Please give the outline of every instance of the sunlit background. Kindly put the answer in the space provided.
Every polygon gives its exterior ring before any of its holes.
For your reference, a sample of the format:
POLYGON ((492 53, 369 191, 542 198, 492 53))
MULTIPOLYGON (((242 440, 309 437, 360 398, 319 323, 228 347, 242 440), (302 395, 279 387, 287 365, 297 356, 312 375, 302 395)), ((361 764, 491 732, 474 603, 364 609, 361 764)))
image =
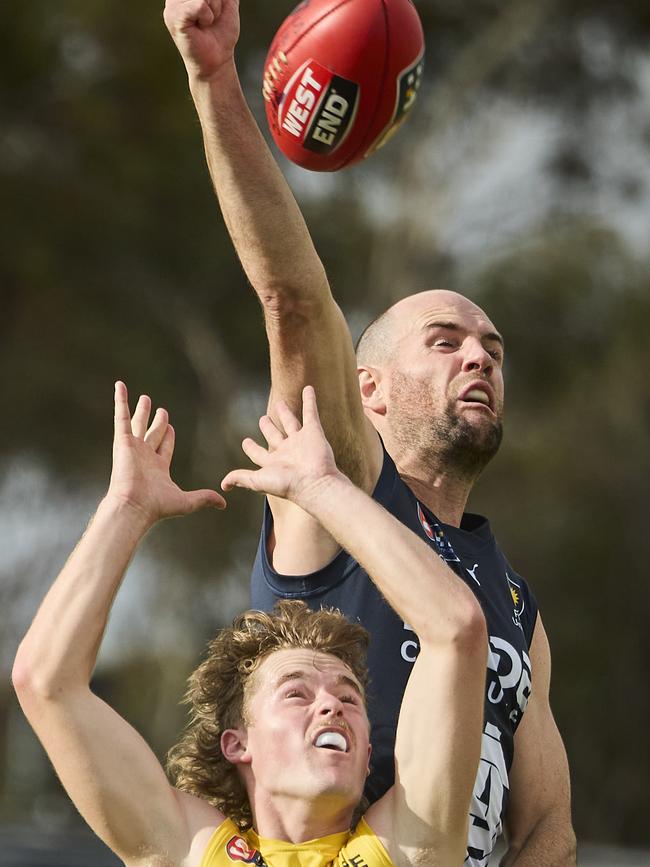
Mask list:
MULTIPOLYGON (((397 137, 366 164, 335 175, 310 174, 281 161, 306 215, 338 298, 355 333, 392 301, 415 290, 442 286, 463 291, 484 307, 507 340, 507 408, 505 445, 477 487, 470 507, 487 513, 512 565, 529 580, 540 602, 554 655, 552 700, 571 763, 576 829, 589 864, 649 864, 650 828, 647 817, 650 702, 650 593, 646 565, 648 481, 650 477, 650 4, 600 0, 418 0, 427 38, 426 75, 414 112, 397 137)), ((8 680, 14 652, 40 599, 85 525, 109 479, 113 379, 124 378, 133 395, 145 390, 169 410, 177 431, 176 478, 184 486, 216 485, 226 469, 240 463, 239 441, 254 430, 268 387, 266 346, 260 310, 234 256, 211 191, 182 64, 164 28, 159 3, 116 4, 98 0, 35 1, 14 7, 0 31, 0 357, 2 361, 0 447, 0 837, 6 864, 38 864, 16 854, 36 840, 51 852, 74 840, 80 823, 20 712, 8 680)), ((209 637, 248 602, 248 576, 257 540, 261 501, 237 491, 227 511, 164 524, 149 535, 117 600, 94 685, 164 756, 183 724, 182 687, 209 637)), ((240 71, 255 114, 263 122, 261 76, 266 47, 292 1, 241 3, 240 71)), ((99 853, 86 862, 69 853, 60 864, 104 864, 99 853)))

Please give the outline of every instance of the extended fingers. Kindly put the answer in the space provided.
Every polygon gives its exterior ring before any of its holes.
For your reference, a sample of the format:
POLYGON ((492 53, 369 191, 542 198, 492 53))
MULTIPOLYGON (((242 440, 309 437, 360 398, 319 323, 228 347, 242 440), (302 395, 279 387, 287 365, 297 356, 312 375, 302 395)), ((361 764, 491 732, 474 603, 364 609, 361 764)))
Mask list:
POLYGON ((131 419, 131 428, 133 435, 139 438, 143 439, 147 429, 151 408, 151 398, 147 395, 141 395, 138 400, 135 410, 131 419))
POLYGON ((163 408, 158 408, 154 415, 152 423, 146 433, 144 439, 151 447, 155 452, 159 449, 169 426, 169 419, 167 411, 163 408))
MULTIPOLYGON (((257 476, 258 470, 244 469, 231 470, 222 480, 221 485, 222 490, 228 491, 235 487, 242 487, 251 490, 261 490, 257 476)), ((245 438, 242 442, 242 449, 249 459, 260 467, 266 465, 270 452, 250 438, 245 438)), ((270 419, 268 419, 269 423, 278 434, 277 429, 270 419)), ((262 427, 262 418, 260 421, 260 427, 262 427)), ((279 439, 283 439, 282 434, 279 439)))
POLYGON ((250 438, 245 438, 242 442, 242 449, 249 459, 254 463, 261 467, 265 464, 269 454, 268 450, 264 448, 250 438))
POLYGON ((236 469, 229 472, 221 481, 221 488, 225 493, 236 487, 240 487, 248 490, 257 491, 261 489, 257 481, 257 470, 241 469, 236 469))
POLYGON ((298 419, 289 407, 284 401, 278 401, 275 405, 275 411, 287 435, 300 431, 301 427, 300 421, 298 419))
POLYGON ((218 492, 208 489, 200 489, 198 490, 186 492, 186 496, 187 512, 192 513, 208 507, 222 509, 226 509, 226 501, 218 492))
POLYGON ((271 417, 267 415, 263 415, 259 421, 259 427, 269 446, 273 451, 281 445, 285 438, 284 434, 279 429, 271 417))
POLYGON ((313 387, 308 385, 304 387, 302 394, 303 404, 303 424, 313 424, 322 430, 316 399, 315 391, 313 387))
POLYGON ((167 465, 171 464, 175 443, 175 429, 169 424, 167 424, 162 440, 158 446, 157 450, 161 457, 166 461, 167 465))
POLYGON ((121 381, 116 381, 114 388, 114 424, 115 434, 131 434, 131 419, 128 404, 128 395, 125 383, 121 381))

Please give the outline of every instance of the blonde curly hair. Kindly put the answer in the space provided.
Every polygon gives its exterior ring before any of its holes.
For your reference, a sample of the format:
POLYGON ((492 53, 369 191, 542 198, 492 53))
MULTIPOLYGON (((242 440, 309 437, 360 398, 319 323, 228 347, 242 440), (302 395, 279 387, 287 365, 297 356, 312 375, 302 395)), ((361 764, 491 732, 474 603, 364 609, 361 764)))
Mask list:
POLYGON ((283 600, 276 603, 272 613, 250 610, 235 618, 232 627, 223 629, 209 644, 206 657, 189 678, 184 703, 190 706, 190 720, 180 740, 168 753, 167 769, 177 788, 203 798, 215 806, 243 830, 252 825, 252 814, 246 791, 235 766, 223 757, 220 741, 225 730, 246 724, 246 686, 263 659, 274 651, 285 648, 305 648, 334 655, 350 667, 365 691, 368 680, 366 657, 369 635, 361 625, 350 622, 338 610, 325 608, 313 612, 303 601, 283 600))

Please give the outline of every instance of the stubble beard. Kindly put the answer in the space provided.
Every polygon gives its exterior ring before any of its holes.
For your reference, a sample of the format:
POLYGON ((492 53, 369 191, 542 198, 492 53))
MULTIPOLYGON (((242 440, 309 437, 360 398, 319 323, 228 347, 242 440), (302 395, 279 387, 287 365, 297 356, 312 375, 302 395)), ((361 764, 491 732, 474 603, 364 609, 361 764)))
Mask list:
POLYGON ((481 423, 472 423, 458 411, 456 399, 451 399, 441 408, 431 391, 415 380, 398 372, 393 372, 390 396, 391 411, 388 420, 392 438, 402 455, 414 455, 429 467, 453 474, 468 481, 474 481, 497 452, 502 441, 503 427, 501 418, 486 419, 481 423))

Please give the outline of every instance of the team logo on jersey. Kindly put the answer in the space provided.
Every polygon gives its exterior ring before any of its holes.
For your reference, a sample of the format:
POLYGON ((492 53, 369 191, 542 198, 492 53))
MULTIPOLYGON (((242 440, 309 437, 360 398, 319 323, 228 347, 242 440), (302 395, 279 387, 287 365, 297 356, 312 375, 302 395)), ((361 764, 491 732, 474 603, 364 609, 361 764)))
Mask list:
POLYGON ((436 523, 431 524, 427 519, 419 502, 417 502, 417 515, 424 532, 433 544, 438 555, 447 563, 461 563, 460 559, 456 554, 451 544, 445 535, 440 524, 436 523))
POLYGON ((259 851, 250 847, 247 841, 243 837, 236 835, 231 838, 226 845, 225 849, 229 859, 235 862, 242 862, 248 864, 253 864, 257 867, 266 867, 265 863, 259 851))
POLYGON ((511 579, 507 572, 505 574, 513 604, 513 613, 512 620, 515 625, 523 631, 523 627, 520 620, 525 608, 525 604, 521 590, 521 586, 511 579))

